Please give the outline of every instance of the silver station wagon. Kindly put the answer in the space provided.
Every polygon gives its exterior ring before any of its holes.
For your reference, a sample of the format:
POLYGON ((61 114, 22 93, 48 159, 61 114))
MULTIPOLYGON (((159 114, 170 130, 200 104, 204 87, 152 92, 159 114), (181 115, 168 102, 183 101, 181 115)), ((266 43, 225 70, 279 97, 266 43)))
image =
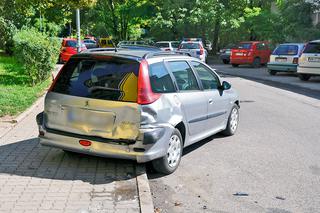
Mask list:
POLYGON ((236 132, 239 120, 239 100, 237 94, 228 82, 222 80, 215 71, 199 60, 180 53, 170 52, 153 52, 149 51, 120 49, 116 52, 91 50, 87 52, 75 55, 68 61, 60 71, 46 95, 44 111, 37 116, 40 144, 58 148, 68 151, 100 156, 135 160, 140 163, 151 161, 156 171, 166 174, 170 174, 175 171, 179 164, 182 156, 183 148, 219 132, 229 136, 236 132))

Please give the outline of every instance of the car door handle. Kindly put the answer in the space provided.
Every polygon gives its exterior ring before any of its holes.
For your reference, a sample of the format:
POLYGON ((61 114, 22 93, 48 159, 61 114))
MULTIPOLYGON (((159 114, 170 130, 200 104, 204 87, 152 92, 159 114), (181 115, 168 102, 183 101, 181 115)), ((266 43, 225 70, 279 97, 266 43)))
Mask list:
POLYGON ((209 99, 208 103, 211 104, 213 104, 213 99, 209 99))

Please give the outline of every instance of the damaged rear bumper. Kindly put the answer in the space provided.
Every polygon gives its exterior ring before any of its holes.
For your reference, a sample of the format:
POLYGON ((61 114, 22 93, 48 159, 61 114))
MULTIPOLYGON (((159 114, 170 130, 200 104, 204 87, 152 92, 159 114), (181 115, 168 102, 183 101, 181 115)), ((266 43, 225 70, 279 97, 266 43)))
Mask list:
POLYGON ((72 133, 48 129, 43 125, 43 116, 41 113, 37 115, 37 122, 39 129, 39 138, 42 145, 58 148, 65 150, 92 155, 106 157, 114 158, 135 160, 140 163, 147 162, 162 157, 166 154, 169 139, 174 129, 170 124, 159 124, 155 126, 143 126, 139 128, 140 134, 136 141, 128 140, 123 140, 121 139, 117 140, 107 139, 99 137, 75 134, 72 133), (80 140, 87 140, 91 142, 91 146, 84 146, 79 143, 80 140))

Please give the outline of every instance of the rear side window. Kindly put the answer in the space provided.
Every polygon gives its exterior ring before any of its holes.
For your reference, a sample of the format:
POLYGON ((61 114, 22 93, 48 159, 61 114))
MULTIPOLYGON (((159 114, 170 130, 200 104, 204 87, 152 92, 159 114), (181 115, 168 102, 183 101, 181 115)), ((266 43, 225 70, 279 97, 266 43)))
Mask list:
POLYGON ((296 45, 281 45, 279 46, 274 50, 273 55, 297 55, 298 53, 298 46, 296 45))
POLYGON ((320 43, 308 43, 303 52, 304 53, 320 53, 320 43))
POLYGON ((171 46, 174 48, 178 48, 180 43, 181 42, 171 42, 171 46))
POLYGON ((188 64, 184 61, 176 61, 174 62, 168 62, 168 64, 174 76, 177 83, 178 87, 180 91, 197 90, 199 90, 199 87, 197 83, 196 79, 192 70, 188 64))
POLYGON ((139 67, 139 63, 134 61, 115 60, 109 61, 85 60, 75 59, 71 59, 64 67, 52 91, 55 92, 68 95, 97 99, 119 101, 132 102, 136 102, 137 98, 137 86, 139 67))
POLYGON ((158 62, 160 63, 155 63, 150 65, 149 68, 149 73, 151 85, 153 92, 158 93, 166 93, 175 92, 175 89, 171 78, 163 62, 158 62))

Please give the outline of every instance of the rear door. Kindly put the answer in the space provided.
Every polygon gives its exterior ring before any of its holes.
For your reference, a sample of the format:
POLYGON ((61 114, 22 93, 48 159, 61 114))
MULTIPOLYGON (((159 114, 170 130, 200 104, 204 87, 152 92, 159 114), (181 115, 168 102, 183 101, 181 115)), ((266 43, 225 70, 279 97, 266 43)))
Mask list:
POLYGON ((207 98, 203 92, 201 91, 195 76, 191 68, 186 61, 170 61, 166 63, 168 67, 171 71, 175 79, 179 91, 176 95, 181 103, 184 114, 188 124, 189 134, 194 135, 201 134, 207 130, 207 98))
POLYGON ((113 139, 130 139, 134 140, 138 136, 140 121, 140 113, 139 106, 136 102, 137 98, 137 83, 139 68, 139 62, 132 60, 127 60, 115 57, 107 59, 93 59, 89 58, 81 59, 78 58, 72 59, 63 67, 52 89, 47 95, 45 101, 45 126, 48 128, 84 135, 96 136, 113 139))
POLYGON ((220 84, 218 76, 210 69, 202 63, 194 61, 191 61, 191 66, 192 66, 201 82, 204 93, 206 97, 206 103, 208 107, 207 123, 207 127, 211 130, 217 129, 219 130, 224 125, 226 120, 228 116, 229 103, 229 99, 224 95, 224 92, 220 92, 218 88, 220 84))
POLYGON ((256 48, 257 56, 260 57, 261 61, 261 63, 267 63, 269 61, 270 51, 267 44, 265 42, 261 42, 256 44, 256 48))

